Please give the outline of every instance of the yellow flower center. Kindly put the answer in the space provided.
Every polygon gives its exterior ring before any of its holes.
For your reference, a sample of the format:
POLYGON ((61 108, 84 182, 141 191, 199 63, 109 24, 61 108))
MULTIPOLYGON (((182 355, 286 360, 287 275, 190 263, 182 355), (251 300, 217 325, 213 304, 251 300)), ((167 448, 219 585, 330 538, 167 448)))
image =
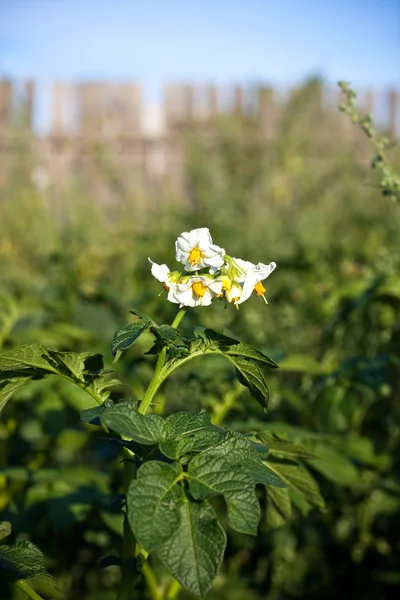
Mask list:
POLYGON ((266 290, 260 281, 254 288, 254 290, 259 296, 263 296, 263 295, 266 291, 266 290))
POLYGON ((221 286, 223 291, 227 291, 231 289, 232 285, 232 280, 227 276, 223 276, 222 279, 222 286, 221 286))
POLYGON ((203 297, 207 288, 202 282, 196 282, 192 284, 193 293, 194 292, 197 296, 202 297, 203 297))
POLYGON ((192 267, 198 264, 203 256, 201 251, 200 249, 196 247, 191 250, 189 257, 189 263, 190 261, 192 267))

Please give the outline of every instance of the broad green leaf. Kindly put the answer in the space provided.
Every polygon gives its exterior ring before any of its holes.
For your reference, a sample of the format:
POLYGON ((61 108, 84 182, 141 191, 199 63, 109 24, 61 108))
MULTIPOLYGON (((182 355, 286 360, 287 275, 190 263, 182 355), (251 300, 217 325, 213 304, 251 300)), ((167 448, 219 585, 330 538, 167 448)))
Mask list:
POLYGON ((191 412, 187 411, 180 411, 170 415, 165 420, 167 431, 167 436, 174 439, 178 436, 183 435, 188 435, 196 432, 202 430, 214 427, 211 423, 210 416, 204 408, 203 410, 191 412))
POLYGON ((299 465, 290 463, 280 462, 265 461, 265 464, 271 469, 285 482, 291 487, 298 491, 310 504, 321 511, 325 511, 325 503, 323 498, 320 493, 317 483, 307 470, 299 465))
POLYGON ((53 361, 44 347, 38 343, 33 343, 20 346, 14 349, 4 352, 0 354, 0 372, 3 379, 6 376, 11 377, 25 374, 26 371, 31 374, 56 373, 58 372, 53 361))
POLYGON ((21 377, 15 377, 1 381, 0 379, 0 413, 9 400, 14 394, 15 392, 32 378, 32 376, 25 376, 21 377))
POLYGON ((286 487, 282 481, 261 459, 254 445, 240 433, 228 431, 226 435, 221 443, 203 452, 201 456, 225 458, 231 465, 239 465, 252 476, 255 483, 259 483, 281 487, 286 487))
POLYGON ((226 535, 213 510, 206 502, 192 502, 185 495, 179 508, 180 518, 178 527, 173 534, 157 551, 160 558, 170 572, 185 588, 202 598, 208 592, 221 566, 226 544, 226 535))
POLYGON ((198 455, 189 462, 188 469, 190 491, 194 499, 203 500, 216 495, 222 494, 227 504, 228 518, 229 525, 237 531, 257 536, 257 530, 260 517, 260 507, 255 492, 255 482, 251 474, 238 465, 232 465, 226 458, 212 457, 204 453, 198 455))
POLYGON ((53 360, 43 346, 37 343, 23 345, 0 354, 0 412, 15 392, 33 377, 38 378, 42 378, 52 373, 58 373, 53 360))
POLYGON ((258 433, 257 436, 268 448, 270 454, 283 458, 292 459, 310 459, 319 458, 312 452, 311 452, 299 444, 287 440, 273 433, 258 433))
POLYGON ((269 390, 264 376, 259 366, 255 363, 247 359, 237 357, 227 356, 235 366, 238 379, 240 383, 248 388, 251 394, 260 404, 265 411, 267 410, 269 398, 269 390))
POLYGON ((142 320, 149 324, 149 326, 151 325, 157 327, 157 323, 147 315, 135 309, 131 309, 129 312, 134 315, 138 317, 142 320))
POLYGON ((160 326, 155 326, 151 327, 151 330, 154 335, 161 340, 168 343, 173 342, 180 338, 179 331, 175 328, 169 325, 164 324, 160 326))
POLYGON ((83 353, 69 352, 61 352, 50 350, 48 350, 49 355, 56 361, 58 369, 62 371, 63 367, 67 369, 68 375, 71 375, 78 380, 83 381, 84 379, 83 372, 88 368, 86 363, 89 359, 96 360, 100 359, 102 368, 102 359, 101 355, 91 353, 87 352, 83 353))
POLYGON ((0 521, 0 540, 6 537, 11 534, 12 528, 10 523, 6 521, 2 521, 1 523, 0 521))
POLYGON ((13 545, 9 546, 4 545, 0 546, 0 572, 4 573, 6 576, 15 580, 31 578, 45 571, 45 560, 43 555, 37 547, 29 541, 23 540, 17 540, 13 545))
POLYGON ((30 581, 31 584, 37 582, 40 586, 40 592, 46 593, 46 597, 49 596, 55 600, 58 599, 62 600, 64 597, 63 593, 61 592, 57 582, 49 573, 45 572, 34 576, 30 581))
POLYGON ((352 460, 339 450, 326 444, 314 446, 319 458, 318 460, 311 460, 307 461, 310 466, 330 480, 340 485, 349 486, 353 486, 359 483, 360 479, 360 475, 359 471, 355 466, 352 460))
POLYGON ((258 361, 272 368, 276 368, 279 366, 274 361, 252 346, 248 344, 221 334, 210 329, 205 329, 202 333, 202 338, 211 344, 215 344, 219 351, 228 356, 245 358, 258 361))
POLYGON ((149 551, 158 547, 175 533, 179 526, 180 514, 179 510, 183 500, 183 487, 178 482, 182 473, 181 467, 177 463, 169 464, 157 461, 150 461, 145 463, 138 469, 137 478, 130 483, 126 499, 129 523, 135 535, 142 546, 149 551))
POLYGON ((288 489, 284 489, 275 487, 267 487, 267 522, 270 527, 278 527, 283 525, 291 518, 292 510, 291 502, 288 489))
POLYGON ((106 408, 114 405, 111 400, 107 400, 101 405, 81 411, 80 416, 81 420, 86 423, 100 425, 100 418, 106 408))
POLYGON ((172 459, 177 459, 186 454, 192 452, 199 452, 217 444, 221 441, 226 432, 222 429, 211 424, 210 416, 204 409, 196 412, 181 411, 173 414, 166 418, 165 422, 167 439, 160 444, 160 450, 167 456, 172 459))
POLYGON ((154 414, 146 415, 145 416, 139 413, 135 404, 131 400, 126 400, 115 405, 109 406, 101 413, 100 417, 102 424, 119 434, 123 437, 145 445, 150 445, 162 441, 166 439, 166 429, 165 420, 161 417, 154 414))
POLYGON ((281 370, 304 373, 317 374, 327 374, 331 372, 330 368, 319 363, 313 358, 307 355, 299 354, 294 354, 288 356, 281 360, 279 366, 281 370))
POLYGON ((142 333, 148 329, 151 323, 148 321, 140 320, 117 330, 112 341, 111 350, 112 348, 112 353, 115 358, 114 362, 116 362, 124 351, 132 346, 142 333))
POLYGON ((220 443, 226 434, 226 433, 223 429, 216 427, 211 427, 206 429, 197 431, 186 436, 182 435, 174 439, 172 438, 165 441, 159 444, 160 451, 166 456, 171 459, 176 460, 187 454, 194 453, 198 453, 215 446, 220 443))

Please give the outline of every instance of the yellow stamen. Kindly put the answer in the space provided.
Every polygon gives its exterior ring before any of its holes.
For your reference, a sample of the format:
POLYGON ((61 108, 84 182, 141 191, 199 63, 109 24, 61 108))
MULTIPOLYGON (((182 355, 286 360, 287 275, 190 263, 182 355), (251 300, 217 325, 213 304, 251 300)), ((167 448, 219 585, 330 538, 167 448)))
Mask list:
POLYGON ((198 264, 203 256, 201 251, 200 249, 196 247, 191 250, 189 257, 189 263, 190 261, 192 267, 198 264))
POLYGON ((254 290, 259 296, 263 296, 263 295, 266 291, 266 290, 260 281, 254 288, 254 290))
POLYGON ((232 283, 231 279, 227 276, 223 276, 222 279, 222 284, 221 286, 223 291, 227 291, 231 289, 232 285, 232 283))
POLYGON ((202 282, 196 282, 192 284, 193 293, 194 292, 197 296, 202 297, 203 297, 207 288, 202 282))

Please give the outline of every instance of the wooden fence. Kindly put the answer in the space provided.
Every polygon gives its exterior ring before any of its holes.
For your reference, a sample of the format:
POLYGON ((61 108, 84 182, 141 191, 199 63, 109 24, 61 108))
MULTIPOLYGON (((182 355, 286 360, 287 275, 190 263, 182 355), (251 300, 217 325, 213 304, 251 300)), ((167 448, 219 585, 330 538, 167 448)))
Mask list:
MULTIPOLYGON (((278 134, 283 109, 293 97, 297 90, 290 90, 285 93, 264 86, 242 87, 193 86, 173 84, 165 85, 163 100, 159 107, 150 107, 145 103, 141 87, 138 83, 114 84, 83 83, 79 84, 54 83, 51 88, 46 135, 38 135, 35 126, 36 86, 30 81, 18 86, 11 81, 0 81, 0 183, 4 182, 15 152, 15 131, 23 129, 38 166, 48 172, 50 180, 59 185, 66 181, 72 172, 83 169, 89 172, 94 159, 107 157, 107 152, 116 156, 121 170, 131 174, 131 180, 158 180, 168 178, 178 185, 182 184, 182 165, 185 157, 183 140, 187 131, 193 129, 213 135, 217 134, 221 117, 229 113, 245 123, 252 122, 266 142, 272 142, 278 134)), ((400 134, 400 93, 396 89, 382 93, 369 90, 359 94, 360 107, 366 112, 377 112, 380 125, 386 129, 393 138, 400 134)), ((319 115, 329 112, 334 114, 341 131, 346 130, 348 137, 357 136, 356 129, 349 127, 348 119, 335 110, 341 96, 338 91, 328 89, 316 82, 311 88, 310 100, 317 128, 319 115)), ((327 139, 338 128, 334 126, 326 135, 327 139)))

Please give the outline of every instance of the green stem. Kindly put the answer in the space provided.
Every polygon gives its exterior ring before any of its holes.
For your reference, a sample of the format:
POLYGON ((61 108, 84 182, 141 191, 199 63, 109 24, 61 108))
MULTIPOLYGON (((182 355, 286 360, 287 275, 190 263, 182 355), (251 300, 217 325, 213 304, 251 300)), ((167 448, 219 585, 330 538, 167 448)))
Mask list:
MULTIPOLYGON (((161 374, 164 366, 167 349, 165 345, 160 352, 157 360, 154 374, 152 379, 139 406, 138 412, 142 414, 146 413, 158 389, 165 378, 161 374)), ((187 310, 183 307, 177 314, 171 325, 171 327, 177 328, 182 320, 187 310)))
POLYGON ((142 572, 146 581, 148 591, 152 600, 162 600, 160 596, 156 580, 153 572, 149 564, 146 562, 142 568, 142 572))
MULTIPOLYGON (((129 523, 126 510, 124 517, 123 538, 123 543, 121 560, 122 564, 122 572, 119 590, 117 596, 117 600, 131 600, 132 591, 135 583, 141 574, 136 564, 137 555, 136 550, 136 541, 129 523)), ((136 467, 132 460, 133 456, 132 452, 128 449, 124 447, 124 492, 126 496, 130 482, 135 478, 136 472, 136 467)))
POLYGON ((20 580, 15 582, 14 581, 14 585, 22 591, 27 596, 32 600, 43 600, 43 598, 39 595, 27 584, 25 580, 20 580))
MULTIPOLYGON (((141 548, 140 544, 136 542, 135 538, 130 526, 126 512, 124 519, 124 530, 122 556, 122 572, 120 586, 116 600, 131 600, 134 587, 141 573, 140 568, 134 568, 139 554, 143 554, 146 559, 147 555, 141 548)), ((155 371, 152 379, 140 404, 139 411, 142 415, 146 413, 159 387, 165 378, 162 375, 167 349, 165 346, 159 354, 156 364, 155 371)), ((136 466, 132 461, 133 453, 127 449, 124 449, 124 490, 126 495, 131 481, 135 478, 136 472, 136 466)), ((148 586, 150 592, 154 600, 158 600, 159 598, 156 582, 149 566, 143 565, 144 573, 148 586)), ((177 328, 185 315, 186 309, 181 309, 176 316, 171 326, 177 328)))
POLYGON ((60 375, 65 379, 76 385, 82 389, 86 392, 100 405, 102 405, 104 401, 102 397, 93 390, 86 384, 84 382, 80 382, 73 378, 61 373, 57 373, 60 375))
POLYGON ((181 584, 176 580, 174 580, 171 585, 168 591, 167 596, 167 600, 175 600, 178 596, 179 595, 182 588, 181 584))
POLYGON ((185 308, 181 308, 177 314, 171 325, 171 327, 178 328, 180 323, 182 320, 185 314, 187 309, 185 308))
POLYGON ((228 413, 233 407, 241 391, 238 384, 237 384, 234 390, 227 392, 223 397, 222 404, 216 404, 213 408, 211 420, 214 425, 220 425, 223 421, 228 413))

